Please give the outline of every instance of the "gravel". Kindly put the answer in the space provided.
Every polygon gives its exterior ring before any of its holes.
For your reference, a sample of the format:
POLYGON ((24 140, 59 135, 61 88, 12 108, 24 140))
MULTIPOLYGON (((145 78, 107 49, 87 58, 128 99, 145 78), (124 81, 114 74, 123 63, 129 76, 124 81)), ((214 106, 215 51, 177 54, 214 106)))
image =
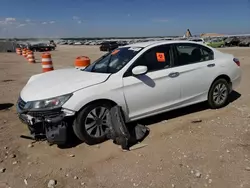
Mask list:
POLYGON ((52 179, 50 180, 49 180, 48 184, 48 188, 54 188, 57 183, 57 181, 52 179))
POLYGON ((8 157, 12 158, 16 158, 16 155, 14 154, 12 154, 8 157))
POLYGON ((25 186, 26 185, 28 185, 28 183, 27 179, 24 179, 25 186))
POLYGON ((246 167, 245 169, 246 171, 250 171, 250 167, 246 167))
POLYGON ((4 173, 6 170, 6 168, 0 168, 0 173, 4 173))
POLYGON ((28 147, 29 148, 31 148, 35 146, 33 144, 29 144, 28 147))
POLYGON ((201 173, 198 171, 196 171, 195 176, 195 177, 200 178, 201 177, 201 173))

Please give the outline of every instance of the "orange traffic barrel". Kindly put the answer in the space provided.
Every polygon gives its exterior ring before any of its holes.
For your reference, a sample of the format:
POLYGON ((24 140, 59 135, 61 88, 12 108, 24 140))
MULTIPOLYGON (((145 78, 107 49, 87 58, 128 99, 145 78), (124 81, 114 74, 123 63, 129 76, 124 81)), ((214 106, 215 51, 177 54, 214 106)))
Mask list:
POLYGON ((52 62, 51 54, 49 53, 43 53, 42 56, 42 66, 43 72, 46 72, 54 70, 52 62))
POLYGON ((18 55, 22 55, 22 53, 21 48, 16 48, 16 52, 18 55))
POLYGON ((26 59, 27 55, 27 49, 25 47, 22 51, 23 58, 24 56, 26 59))
POLYGON ((26 51, 26 58, 28 61, 28 56, 30 52, 30 50, 28 48, 26 51))
POLYGON ((84 56, 80 56, 76 58, 75 63, 75 68, 79 69, 83 69, 89 65, 90 65, 90 59, 88 57, 84 56))
POLYGON ((33 51, 28 51, 28 53, 27 58, 30 63, 35 63, 35 59, 33 51))

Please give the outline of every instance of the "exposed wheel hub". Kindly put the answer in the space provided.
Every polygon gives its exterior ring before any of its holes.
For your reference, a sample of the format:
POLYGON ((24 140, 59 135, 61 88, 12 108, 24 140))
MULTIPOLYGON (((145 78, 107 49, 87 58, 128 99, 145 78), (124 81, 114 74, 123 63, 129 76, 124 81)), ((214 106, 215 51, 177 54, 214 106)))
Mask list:
POLYGON ((98 126, 102 125, 103 122, 101 118, 96 118, 95 120, 97 125, 100 125, 98 126))

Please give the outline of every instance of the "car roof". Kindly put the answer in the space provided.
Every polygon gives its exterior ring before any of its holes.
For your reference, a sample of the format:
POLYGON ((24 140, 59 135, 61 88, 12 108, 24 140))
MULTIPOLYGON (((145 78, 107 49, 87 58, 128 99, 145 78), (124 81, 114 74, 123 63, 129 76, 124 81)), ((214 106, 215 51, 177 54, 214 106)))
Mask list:
POLYGON ((168 44, 183 43, 198 44, 197 42, 184 40, 166 40, 168 41, 163 40, 161 41, 151 41, 147 42, 135 43, 124 46, 125 47, 139 47, 143 48, 152 46, 156 46, 161 45, 168 44))

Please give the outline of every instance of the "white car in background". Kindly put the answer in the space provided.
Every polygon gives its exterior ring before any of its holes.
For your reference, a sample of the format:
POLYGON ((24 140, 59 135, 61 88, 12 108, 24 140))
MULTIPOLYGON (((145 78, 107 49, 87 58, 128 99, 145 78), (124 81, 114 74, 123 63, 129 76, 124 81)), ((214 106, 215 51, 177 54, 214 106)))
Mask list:
POLYGON ((81 42, 75 42, 74 45, 83 45, 83 43, 81 42))
POLYGON ((67 129, 72 128, 79 139, 83 140, 88 144, 95 144, 105 140, 107 126, 106 117, 107 113, 112 106, 117 105, 121 106, 123 110, 125 121, 129 122, 205 101, 207 101, 211 108, 221 108, 227 104, 230 92, 238 86, 241 80, 241 75, 240 62, 232 55, 223 53, 217 50, 195 42, 185 41, 154 41, 152 42, 140 43, 123 46, 105 55, 90 65, 84 70, 80 70, 72 68, 66 69, 56 70, 32 76, 28 82, 21 91, 17 106, 17 110, 22 121, 27 124, 30 130, 32 135, 46 135, 47 139, 55 143, 59 143, 66 138, 67 129))

